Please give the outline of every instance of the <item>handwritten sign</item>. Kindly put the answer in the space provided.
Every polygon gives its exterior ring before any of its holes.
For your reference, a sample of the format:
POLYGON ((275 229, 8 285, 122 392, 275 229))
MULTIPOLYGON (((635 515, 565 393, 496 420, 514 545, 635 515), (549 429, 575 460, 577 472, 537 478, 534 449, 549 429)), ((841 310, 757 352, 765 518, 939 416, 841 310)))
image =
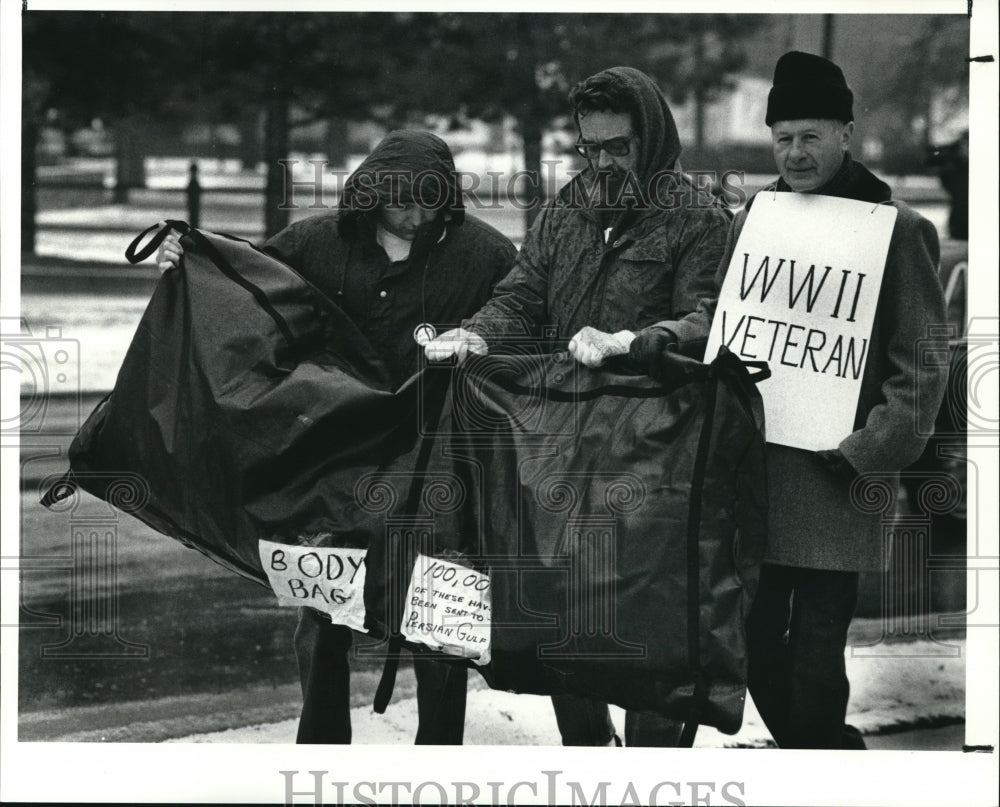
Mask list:
POLYGON ((262 540, 259 544, 260 559, 272 589, 282 606, 308 606, 329 614, 333 622, 363 631, 365 612, 364 602, 365 562, 366 550, 354 548, 316 547, 283 544, 262 540))
POLYGON ((834 449, 852 430, 889 244, 897 213, 894 207, 818 195, 764 192, 755 197, 727 270, 706 350, 706 361, 713 359, 722 344, 745 360, 767 360, 772 377, 761 384, 768 442, 810 450, 834 449))
POLYGON ((407 640, 421 643, 435 650, 473 660, 476 664, 487 664, 490 658, 491 607, 490 602, 490 581, 487 575, 448 561, 418 555, 408 590, 401 635, 407 640))

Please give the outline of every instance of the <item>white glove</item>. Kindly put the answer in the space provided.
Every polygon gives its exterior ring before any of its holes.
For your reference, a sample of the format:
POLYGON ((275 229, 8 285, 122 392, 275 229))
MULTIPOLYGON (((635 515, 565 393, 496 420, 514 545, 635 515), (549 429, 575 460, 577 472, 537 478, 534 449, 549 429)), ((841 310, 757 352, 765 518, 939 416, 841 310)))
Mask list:
POLYGON ((456 328, 446 332, 425 344, 425 355, 429 361, 442 361, 455 356, 459 362, 463 361, 470 352, 477 355, 487 355, 488 349, 485 340, 479 335, 461 328, 456 328))
POLYGON ((586 326, 577 333, 569 342, 569 352, 576 360, 589 367, 598 367, 608 358, 613 356, 627 354, 636 334, 630 331, 624 330, 611 334, 586 326))

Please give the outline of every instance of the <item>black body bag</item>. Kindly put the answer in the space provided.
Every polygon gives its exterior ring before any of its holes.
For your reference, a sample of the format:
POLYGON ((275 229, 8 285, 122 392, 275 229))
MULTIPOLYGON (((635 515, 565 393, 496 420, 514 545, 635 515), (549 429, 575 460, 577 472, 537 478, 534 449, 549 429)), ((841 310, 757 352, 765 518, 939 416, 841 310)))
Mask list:
MULTIPOLYGON (((43 504, 51 504, 77 486, 112 503, 126 503, 128 511, 157 530, 199 550, 226 567, 267 586, 258 551, 258 541, 367 548, 373 535, 384 532, 384 517, 357 506, 354 488, 357 480, 390 464, 404 470, 415 460, 420 413, 414 384, 391 393, 387 372, 374 349, 350 319, 322 293, 287 266, 240 239, 193 229, 182 221, 167 224, 184 233, 182 266, 161 276, 124 359, 113 390, 87 419, 69 449, 70 472, 44 495, 43 504)), ((126 255, 135 263, 152 254, 168 231, 165 227, 138 255, 135 248, 148 230, 131 245, 126 255)))
MULTIPOLYGON (((763 416, 756 375, 726 350, 710 366, 677 356, 671 385, 613 367, 595 371, 533 345, 520 354, 469 358, 462 366, 430 365, 391 393, 385 367, 360 331, 336 305, 287 266, 243 241, 170 223, 183 232, 183 266, 162 276, 135 335, 112 392, 88 418, 70 448, 70 472, 43 495, 50 504, 77 486, 112 503, 126 498, 135 517, 245 576, 268 585, 260 554, 260 541, 303 547, 352 547, 365 550, 363 628, 400 646, 441 648, 473 660, 492 687, 522 692, 580 694, 733 732, 740 726, 746 687, 745 622, 761 561, 766 519, 763 416), (427 559, 447 559, 454 567, 425 568, 427 559), (452 639, 471 632, 478 635, 462 649, 452 639), (123 496, 122 479, 143 488, 123 496)), ((375 702, 380 712, 389 700, 394 665, 391 661, 375 702)), ((139 254, 130 246, 129 260, 140 261, 155 250, 166 229, 139 254)))
POLYGON ((437 534, 461 536, 477 567, 490 568, 492 606, 491 662, 481 671, 493 688, 531 693, 573 693, 734 733, 741 725, 746 686, 745 620, 755 591, 764 548, 767 505, 763 406, 755 384, 769 375, 765 365, 749 366, 724 348, 710 366, 671 353, 666 385, 610 367, 596 372, 582 367, 566 355, 471 358, 457 375, 440 424, 447 452, 434 452, 432 461, 462 480, 471 497, 467 507, 438 519, 437 534))

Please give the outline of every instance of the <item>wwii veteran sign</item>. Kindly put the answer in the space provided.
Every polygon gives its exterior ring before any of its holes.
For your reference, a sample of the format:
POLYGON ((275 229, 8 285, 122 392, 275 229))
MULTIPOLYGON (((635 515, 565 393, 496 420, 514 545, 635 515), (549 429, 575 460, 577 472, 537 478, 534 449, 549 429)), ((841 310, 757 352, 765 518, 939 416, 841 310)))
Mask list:
POLYGON ((825 196, 784 192, 761 192, 755 198, 735 248, 721 290, 705 355, 713 358, 722 344, 745 360, 767 360, 773 375, 760 385, 767 421, 768 442, 809 450, 834 449, 852 430, 890 239, 897 213, 894 207, 825 196))

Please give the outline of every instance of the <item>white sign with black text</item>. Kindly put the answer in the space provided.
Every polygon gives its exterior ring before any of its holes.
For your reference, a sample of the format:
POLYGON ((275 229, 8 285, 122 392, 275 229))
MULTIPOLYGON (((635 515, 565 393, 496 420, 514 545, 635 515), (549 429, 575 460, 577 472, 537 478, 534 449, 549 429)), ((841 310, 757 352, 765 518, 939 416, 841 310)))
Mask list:
POLYGON ((401 632, 405 640, 422 643, 435 650, 469 659, 481 665, 490 661, 491 614, 490 580, 488 575, 445 560, 418 555, 408 590, 401 632))
POLYGON ((308 606, 328 614, 334 624, 341 624, 357 630, 364 630, 365 608, 364 601, 365 565, 366 549, 334 547, 314 547, 302 545, 289 545, 263 540, 259 543, 260 559, 271 587, 282 606, 308 606))
POLYGON ((833 449, 852 431, 889 245, 897 213, 894 207, 820 195, 763 192, 756 195, 727 269, 706 350, 706 361, 712 360, 722 344, 744 360, 767 360, 773 375, 759 385, 765 409, 768 442, 809 450, 833 449))

